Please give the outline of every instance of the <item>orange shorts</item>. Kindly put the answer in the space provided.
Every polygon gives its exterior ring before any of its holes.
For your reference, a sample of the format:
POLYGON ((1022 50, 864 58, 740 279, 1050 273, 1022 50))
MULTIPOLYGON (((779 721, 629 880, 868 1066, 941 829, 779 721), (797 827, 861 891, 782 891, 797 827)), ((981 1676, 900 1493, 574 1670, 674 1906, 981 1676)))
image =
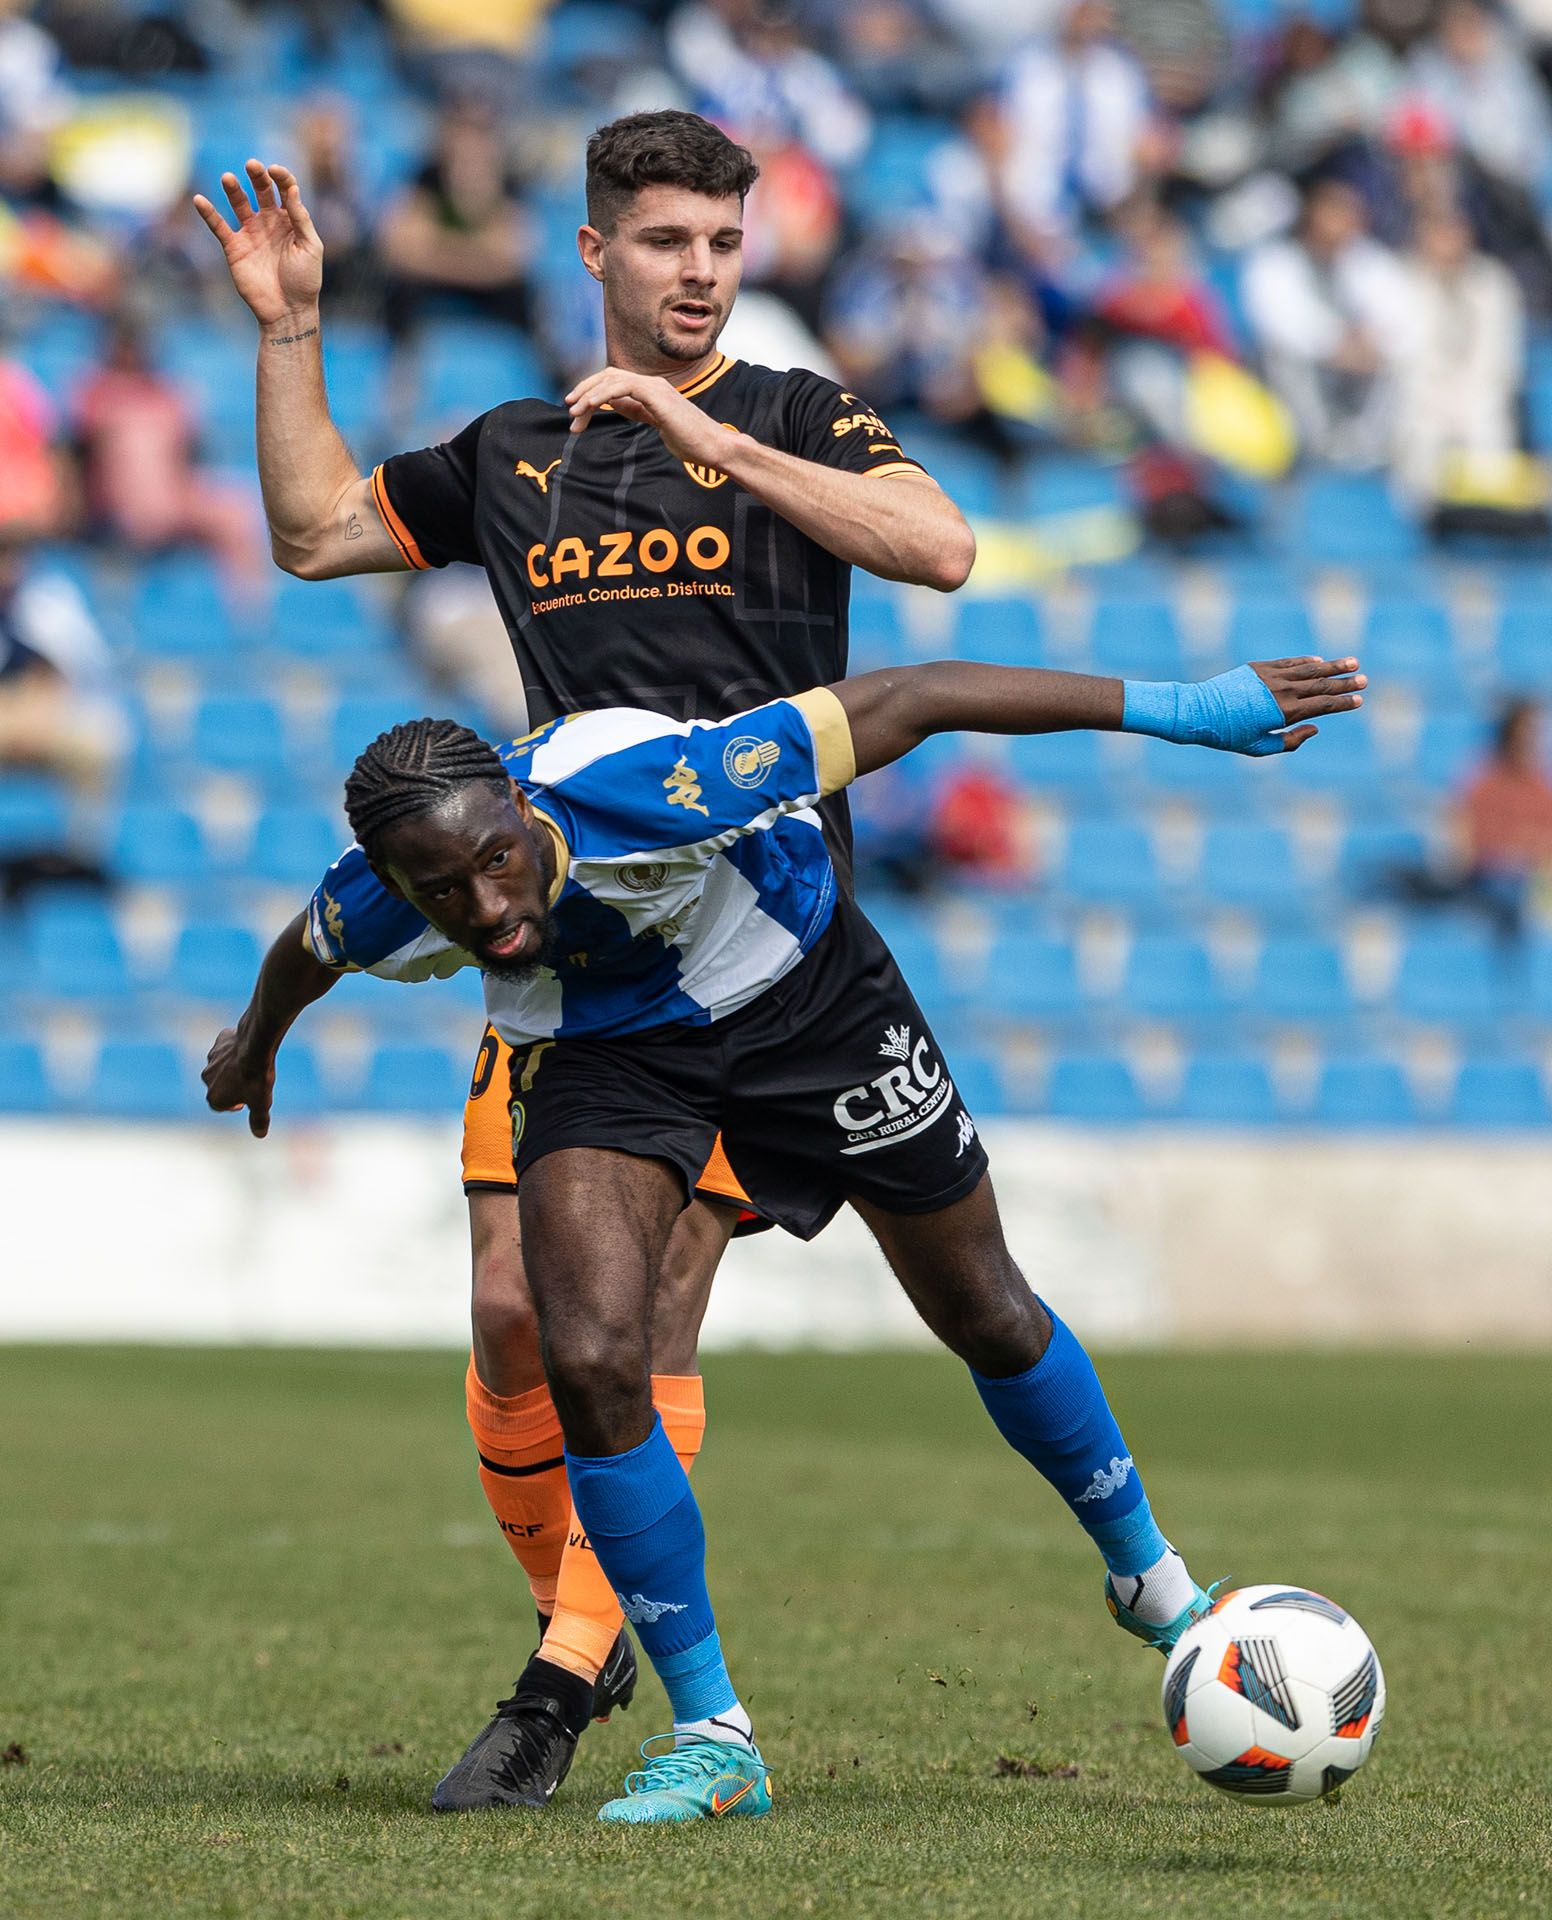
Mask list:
MULTIPOLYGON (((465 1192, 499 1190, 516 1192, 517 1179, 513 1161, 510 1109, 510 1049, 492 1027, 487 1026, 477 1053, 465 1108, 462 1148, 462 1178, 465 1192)), ((751 1224, 759 1218, 749 1208, 748 1198, 728 1164, 719 1136, 695 1189, 699 1196, 744 1208, 744 1219, 751 1224)))

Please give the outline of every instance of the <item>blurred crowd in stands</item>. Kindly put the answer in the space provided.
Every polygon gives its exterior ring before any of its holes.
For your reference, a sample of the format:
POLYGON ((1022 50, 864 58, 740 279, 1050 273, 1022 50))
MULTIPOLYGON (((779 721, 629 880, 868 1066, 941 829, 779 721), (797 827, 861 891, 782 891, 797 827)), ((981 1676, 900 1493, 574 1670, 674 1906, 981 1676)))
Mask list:
MULTIPOLYGON (((450 316, 512 333, 538 386, 557 392, 603 357, 595 290, 573 259, 585 135, 615 113, 674 103, 704 112, 753 149, 763 170, 747 211, 745 290, 724 343, 743 358, 822 368, 881 408, 986 528, 987 565, 1028 536, 1048 495, 1079 519, 1096 500, 1123 532, 1071 537, 1210 563, 1254 552, 1285 485, 1348 474, 1435 553, 1552 554, 1546 457, 1552 453, 1552 0, 643 0, 630 6, 509 0, 0 0, 0 766, 39 768, 99 796, 134 745, 133 706, 80 585, 31 561, 40 544, 93 552, 111 580, 176 551, 211 557, 235 631, 263 620, 276 592, 245 426, 242 362, 203 389, 182 377, 191 355, 242 326, 220 257, 187 202, 254 151, 293 164, 327 249, 325 332, 348 347, 371 406, 345 425, 363 461, 465 423, 415 370, 429 330, 450 316)), ((1482 766, 1458 778, 1448 857, 1390 878, 1396 899, 1470 909, 1512 932, 1552 868, 1552 798, 1534 701, 1515 703, 1482 766)), ((1027 786, 971 754, 932 787, 891 774, 858 797, 865 868, 904 892, 943 874, 1017 887, 1039 864, 1027 786)), ((512 718, 513 678, 482 581, 456 570, 412 583, 401 612, 417 669, 464 686, 500 724, 512 718)))

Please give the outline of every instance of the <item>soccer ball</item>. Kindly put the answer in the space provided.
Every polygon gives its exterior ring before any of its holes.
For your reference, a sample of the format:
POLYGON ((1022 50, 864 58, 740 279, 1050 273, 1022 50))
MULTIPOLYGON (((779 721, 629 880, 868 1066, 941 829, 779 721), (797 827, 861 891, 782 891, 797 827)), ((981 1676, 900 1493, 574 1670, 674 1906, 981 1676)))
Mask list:
POLYGON ((1230 1591, 1180 1637, 1167 1662, 1162 1691, 1165 1722, 1184 1760, 1211 1785, 1262 1804, 1306 1803, 1334 1792, 1364 1763, 1375 1741, 1385 1709, 1385 1681, 1374 1649, 1360 1625, 1336 1603, 1314 1592, 1292 1586, 1258 1585, 1230 1591))

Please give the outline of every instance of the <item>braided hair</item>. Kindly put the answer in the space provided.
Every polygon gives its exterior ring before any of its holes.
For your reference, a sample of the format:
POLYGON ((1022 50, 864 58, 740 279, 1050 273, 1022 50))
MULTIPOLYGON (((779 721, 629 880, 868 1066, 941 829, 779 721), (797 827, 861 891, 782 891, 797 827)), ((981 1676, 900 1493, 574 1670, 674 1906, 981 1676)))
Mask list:
POLYGON ((427 814, 461 788, 478 782, 505 794, 509 777, 497 751, 476 733, 451 720, 424 718, 398 724, 373 740, 357 758, 345 783, 345 811, 356 840, 371 856, 371 842, 392 824, 427 814))

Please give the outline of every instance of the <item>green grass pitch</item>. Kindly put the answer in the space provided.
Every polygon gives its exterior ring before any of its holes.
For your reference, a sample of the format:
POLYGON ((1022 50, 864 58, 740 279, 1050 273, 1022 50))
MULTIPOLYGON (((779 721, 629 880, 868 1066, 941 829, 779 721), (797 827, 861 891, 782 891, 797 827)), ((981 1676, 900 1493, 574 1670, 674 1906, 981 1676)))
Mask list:
POLYGON ((710 1431, 699 1473, 724 1637, 774 1770, 777 1811, 766 1821, 651 1832, 599 1828, 593 1813, 665 1713, 649 1676, 631 1713, 589 1733, 563 1794, 544 1816, 433 1817, 426 1798, 532 1644, 525 1589, 479 1497, 462 1418, 457 1355, 0 1350, 0 1911, 9 1916, 474 1916, 885 1915, 986 1916, 1529 1915, 1552 1911, 1549 1362, 1534 1358, 1117 1356, 1102 1368, 1161 1515, 1204 1577, 1294 1580, 1334 1593, 1366 1623, 1387 1671, 1391 1709, 1373 1761, 1335 1805, 1285 1813, 1233 1804, 1188 1776, 1161 1730, 1158 1657, 1115 1631, 1102 1608, 1099 1563, 1056 1499, 1001 1445, 955 1366, 936 1356, 725 1358, 709 1366, 710 1431))

